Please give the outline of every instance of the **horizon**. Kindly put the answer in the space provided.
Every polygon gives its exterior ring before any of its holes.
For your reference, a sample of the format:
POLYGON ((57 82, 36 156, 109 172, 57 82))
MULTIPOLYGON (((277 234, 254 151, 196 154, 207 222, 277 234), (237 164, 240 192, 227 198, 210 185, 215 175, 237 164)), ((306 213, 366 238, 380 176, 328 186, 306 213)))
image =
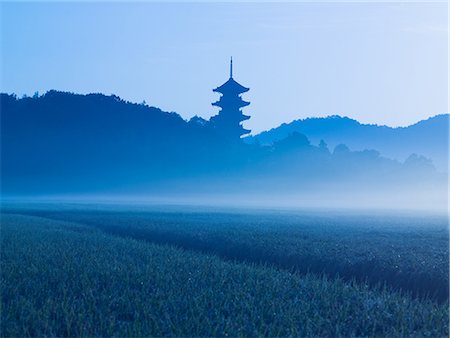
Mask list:
POLYGON ((436 115, 448 113, 448 71, 447 56, 448 22, 447 3, 370 3, 292 3, 275 4, 265 3, 132 3, 1 3, 2 21, 2 92, 32 95, 37 91, 41 93, 52 89, 83 94, 92 92, 113 93, 130 102, 145 102, 164 111, 175 111, 186 120, 196 115, 208 119, 218 111, 210 105, 220 97, 211 91, 228 79, 229 59, 233 55, 235 80, 251 90, 242 97, 251 104, 242 111, 252 118, 243 124, 253 135, 296 119, 334 115, 347 116, 362 123, 398 127, 407 126, 436 115))

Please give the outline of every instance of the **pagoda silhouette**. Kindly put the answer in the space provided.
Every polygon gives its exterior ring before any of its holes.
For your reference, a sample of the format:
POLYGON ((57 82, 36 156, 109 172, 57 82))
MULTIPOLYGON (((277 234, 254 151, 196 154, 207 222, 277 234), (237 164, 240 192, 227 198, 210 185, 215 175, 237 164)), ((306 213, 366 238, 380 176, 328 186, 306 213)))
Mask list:
POLYGON ((250 102, 245 101, 241 98, 241 94, 249 91, 249 88, 244 87, 233 79, 233 62, 231 57, 230 62, 230 78, 223 84, 212 91, 222 94, 218 101, 212 103, 212 105, 221 108, 218 114, 212 117, 210 121, 217 132, 223 136, 231 140, 240 139, 241 136, 250 133, 250 130, 244 128, 241 123, 251 117, 243 114, 241 108, 248 106, 250 102))

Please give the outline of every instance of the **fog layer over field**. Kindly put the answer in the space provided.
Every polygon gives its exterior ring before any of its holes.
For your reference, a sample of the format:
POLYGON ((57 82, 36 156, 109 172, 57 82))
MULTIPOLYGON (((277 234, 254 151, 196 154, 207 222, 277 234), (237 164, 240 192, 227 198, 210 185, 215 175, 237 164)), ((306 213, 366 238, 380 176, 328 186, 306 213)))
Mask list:
MULTIPOLYGON (((274 207, 370 208, 442 210, 447 206, 447 173, 434 165, 433 160, 414 152, 401 161, 386 157, 377 150, 365 148, 366 144, 351 149, 344 144, 329 147, 327 138, 318 140, 294 130, 268 144, 246 143, 234 134, 233 138, 211 121, 196 118, 186 121, 175 113, 168 113, 146 105, 127 102, 114 95, 108 96, 98 94, 82 95, 51 91, 44 95, 19 99, 13 95, 1 94, 1 135, 2 151, 1 172, 2 198, 38 198, 92 200, 187 204, 274 207)), ((445 145, 448 139, 445 124, 449 119, 445 116, 437 119, 429 128, 416 128, 413 136, 407 136, 399 130, 390 130, 395 136, 384 143, 399 147, 411 139, 428 139, 430 135, 437 135, 424 151, 437 144, 445 145)), ((326 119, 327 130, 339 130, 342 118, 326 119)), ((365 135, 358 124, 350 134, 365 135)), ((413 152, 416 148, 413 144, 403 152, 413 152)))
POLYGON ((317 184, 317 189, 299 189, 298 193, 287 190, 272 191, 263 187, 259 190, 248 191, 244 188, 239 189, 239 184, 229 188, 234 191, 220 191, 220 187, 206 184, 202 186, 198 185, 195 192, 188 190, 184 183, 174 184, 172 192, 162 190, 145 194, 145 184, 138 193, 130 194, 126 192, 96 193, 60 194, 18 195, 3 196, 3 202, 13 202, 90 203, 111 203, 118 206, 139 206, 172 205, 215 208, 240 208, 304 210, 344 210, 349 211, 368 210, 379 212, 388 211, 411 212, 426 212, 442 214, 447 214, 448 199, 446 183, 432 188, 427 187, 422 189, 415 187, 401 189, 394 187, 374 187, 370 190, 366 185, 363 190, 356 187, 334 187, 330 186, 326 189, 317 184))

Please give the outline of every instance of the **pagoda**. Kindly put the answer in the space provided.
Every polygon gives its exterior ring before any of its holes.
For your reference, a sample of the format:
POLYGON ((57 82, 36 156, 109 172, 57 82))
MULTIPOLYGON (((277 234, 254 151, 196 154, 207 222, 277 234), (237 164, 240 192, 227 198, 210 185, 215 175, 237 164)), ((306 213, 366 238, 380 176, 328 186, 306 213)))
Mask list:
POLYGON ((212 117, 210 121, 217 132, 230 139, 238 139, 243 135, 250 133, 250 130, 244 128, 241 123, 251 117, 243 114, 241 108, 249 105, 251 103, 245 101, 241 98, 241 94, 247 92, 249 88, 244 87, 233 79, 233 68, 232 57, 230 63, 230 78, 222 85, 212 90, 221 94, 222 94, 218 101, 211 104, 221 108, 218 114, 212 117))

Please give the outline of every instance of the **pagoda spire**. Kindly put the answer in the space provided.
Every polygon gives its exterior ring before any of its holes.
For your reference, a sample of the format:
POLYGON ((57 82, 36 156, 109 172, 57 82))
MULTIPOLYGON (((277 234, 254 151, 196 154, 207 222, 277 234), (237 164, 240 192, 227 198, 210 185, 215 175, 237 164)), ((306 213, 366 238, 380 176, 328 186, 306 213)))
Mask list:
POLYGON ((230 80, 233 76, 233 64, 232 55, 230 58, 230 80))

